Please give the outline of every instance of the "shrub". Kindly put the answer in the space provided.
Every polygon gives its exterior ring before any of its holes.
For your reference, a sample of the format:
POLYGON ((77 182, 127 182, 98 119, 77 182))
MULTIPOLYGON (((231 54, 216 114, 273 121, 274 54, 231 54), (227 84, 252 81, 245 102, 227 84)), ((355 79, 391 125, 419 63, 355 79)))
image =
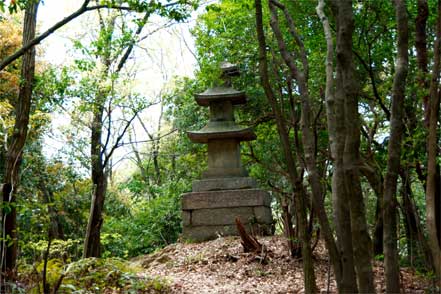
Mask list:
POLYGON ((138 202, 130 215, 126 215, 124 218, 112 217, 109 216, 103 226, 103 256, 117 256, 125 258, 149 253, 159 248, 163 247, 176 241, 181 231, 180 191, 175 193, 163 193, 161 196, 151 200, 142 200, 138 202))

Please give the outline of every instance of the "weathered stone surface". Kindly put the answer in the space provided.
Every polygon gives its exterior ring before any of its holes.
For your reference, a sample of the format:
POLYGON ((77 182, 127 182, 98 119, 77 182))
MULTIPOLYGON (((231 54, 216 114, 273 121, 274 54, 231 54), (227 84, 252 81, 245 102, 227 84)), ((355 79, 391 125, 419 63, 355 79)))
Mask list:
POLYGON ((245 189, 241 190, 210 191, 202 192, 194 192, 183 194, 182 203, 182 209, 187 210, 211 208, 247 207, 248 206, 265 206, 270 207, 271 197, 268 192, 257 189, 245 189))
POLYGON ((191 211, 189 210, 183 210, 182 212, 182 216, 183 226, 187 226, 191 225, 191 211))
POLYGON ((271 211, 269 207, 260 206, 262 207, 242 207, 226 208, 208 209, 204 209, 192 210, 191 213, 190 225, 196 226, 201 225, 235 225, 235 218, 240 218, 242 223, 271 223, 272 221, 271 211))
POLYGON ((212 178, 217 178, 221 175, 226 178, 241 177, 247 177, 248 175, 247 171, 242 167, 238 167, 240 168, 210 168, 207 170, 202 172, 202 177, 207 179, 212 178))
POLYGON ((272 213, 270 208, 265 206, 260 206, 256 207, 253 207, 253 212, 256 218, 257 223, 271 223, 272 221, 272 213))
MULTIPOLYGON (((182 236, 184 240, 192 242, 199 242, 217 238, 223 236, 238 235, 238 233, 235 225, 229 225, 225 226, 200 226, 184 227, 182 236)), ((248 232, 252 232, 253 234, 264 235, 270 235, 274 233, 274 229, 272 224, 260 224, 254 225, 246 224, 245 227, 248 232)))
POLYGON ((193 182, 192 191, 195 192, 211 191, 222 190, 230 190, 251 189, 257 187, 256 181, 249 177, 232 177, 230 178, 218 178, 198 180, 193 182))
POLYGON ((205 209, 192 210, 191 218, 191 224, 195 226, 200 225, 231 225, 235 224, 235 218, 238 217, 244 222, 248 223, 248 222, 255 217, 252 207, 236 207, 232 208, 205 209))

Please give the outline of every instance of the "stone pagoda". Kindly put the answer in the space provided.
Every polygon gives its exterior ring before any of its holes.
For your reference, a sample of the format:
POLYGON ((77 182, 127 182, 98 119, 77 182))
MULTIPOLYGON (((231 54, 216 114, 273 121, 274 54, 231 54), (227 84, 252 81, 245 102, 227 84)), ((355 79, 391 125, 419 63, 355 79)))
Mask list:
POLYGON ((234 219, 239 218, 249 232, 260 234, 271 234, 273 226, 270 204, 272 199, 267 192, 257 188, 255 180, 249 177, 247 172, 242 166, 240 154, 240 142, 255 140, 256 136, 252 129, 237 125, 234 119, 234 106, 247 103, 245 92, 236 90, 231 87, 231 78, 240 74, 235 65, 226 63, 221 66, 224 85, 209 89, 202 93, 195 96, 195 100, 200 106, 209 107, 210 111, 210 119, 207 125, 198 131, 186 132, 193 142, 208 144, 208 169, 202 174, 202 179, 193 182, 192 192, 184 194, 182 199, 183 221, 183 238, 192 241, 201 241, 227 235, 238 235, 234 219))

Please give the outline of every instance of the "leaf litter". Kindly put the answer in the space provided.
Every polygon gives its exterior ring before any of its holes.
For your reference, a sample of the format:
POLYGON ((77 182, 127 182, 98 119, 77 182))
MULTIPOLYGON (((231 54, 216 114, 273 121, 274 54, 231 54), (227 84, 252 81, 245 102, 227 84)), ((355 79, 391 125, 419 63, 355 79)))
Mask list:
MULTIPOLYGON (((238 237, 222 237, 215 240, 201 243, 178 243, 172 244, 155 253, 132 260, 133 265, 144 268, 139 274, 141 278, 154 276, 167 279, 170 284, 171 293, 300 293, 304 293, 302 265, 302 260, 291 258, 288 254, 284 237, 280 236, 273 236, 269 237, 260 237, 258 241, 263 244, 264 250, 259 254, 243 252, 243 248, 238 237)), ((314 262, 317 286, 320 293, 337 293, 336 286, 328 254, 322 241, 314 250, 314 262)), ((422 277, 417 275, 412 268, 401 268, 400 274, 403 293, 423 293, 430 287, 430 283, 422 277)), ((374 261, 374 270, 377 293, 385 293, 385 286, 384 270, 382 262, 374 261)))

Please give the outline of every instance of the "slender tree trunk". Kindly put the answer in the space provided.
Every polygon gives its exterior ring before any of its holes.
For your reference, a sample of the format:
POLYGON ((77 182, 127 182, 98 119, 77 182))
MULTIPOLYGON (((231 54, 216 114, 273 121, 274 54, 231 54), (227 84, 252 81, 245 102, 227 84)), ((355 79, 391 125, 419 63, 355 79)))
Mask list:
MULTIPOLYGON (((111 135, 116 135, 111 133, 111 103, 107 112, 109 125, 107 131, 107 137, 103 145, 102 139, 104 126, 103 120, 106 103, 111 90, 105 87, 98 89, 93 104, 93 115, 91 131, 91 169, 93 188, 93 192, 90 211, 84 244, 83 257, 100 257, 101 253, 100 246, 100 234, 103 221, 103 211, 109 176, 112 167, 111 164, 112 155, 132 122, 137 116, 138 111, 135 111, 134 116, 128 120, 122 131, 116 138, 115 143, 112 147, 108 146, 111 135)), ((106 37, 99 41, 103 42, 99 57, 102 65, 101 81, 105 81, 112 78, 111 75, 118 75, 127 61, 136 42, 132 41, 126 48, 119 61, 115 71, 111 73, 111 64, 118 60, 112 54, 113 47, 112 40, 115 30, 116 20, 117 14, 110 15, 107 22, 103 17, 99 10, 98 13, 101 33, 105 33, 106 37)), ((144 27, 147 20, 152 11, 148 11, 135 32, 135 36, 139 35, 144 27)))
MULTIPOLYGON (((21 83, 19 91, 18 101, 15 108, 15 120, 14 131, 7 151, 6 158, 2 194, 2 236, 0 247, 1 258, 0 262, 1 268, 1 272, 7 280, 13 278, 16 264, 17 254, 17 234, 16 211, 16 194, 19 178, 19 170, 21 162, 23 149, 26 141, 27 136, 34 79, 35 65, 35 48, 32 48, 23 55, 21 73, 21 83)), ((29 43, 35 36, 37 13, 39 2, 35 1, 28 4, 25 10, 23 33, 23 46, 29 43)), ((3 287, 3 277, 0 277, 0 283, 3 287)))
POLYGON ((349 199, 352 237, 354 257, 354 262, 356 270, 359 291, 363 293, 374 293, 375 289, 373 281, 372 262, 372 243, 369 235, 361 186, 359 171, 360 124, 358 110, 358 83, 352 60, 352 36, 354 28, 352 1, 341 0, 337 2, 337 38, 336 51, 337 59, 337 90, 338 96, 342 95, 344 99, 344 110, 345 140, 343 156, 344 180, 347 195, 349 199))
POLYGON ((310 101, 308 86, 309 73, 309 67, 305 47, 295 27, 294 22, 284 5, 275 0, 270 0, 269 5, 271 13, 271 21, 270 23, 277 40, 279 49, 284 60, 289 69, 292 76, 296 81, 299 88, 301 98, 302 112, 301 118, 302 140, 308 178, 312 192, 312 201, 320 223, 333 267, 338 281, 341 281, 341 267, 340 258, 330 225, 328 219, 324 205, 322 188, 315 155, 316 145, 312 120, 313 113, 310 101), (279 26, 279 21, 276 6, 283 11, 288 24, 288 27, 291 35, 300 49, 300 59, 303 65, 301 69, 296 66, 294 58, 288 51, 279 26))
MULTIPOLYGON (((93 116, 91 132, 91 172, 92 176, 93 192, 90 211, 84 244, 83 257, 100 257, 101 253, 100 244, 100 235, 101 227, 103 222, 102 215, 104 208, 104 204, 107 188, 107 183, 108 177, 105 171, 106 167, 103 158, 105 150, 103 150, 102 138, 103 132, 103 123, 104 107, 108 92, 102 89, 99 89, 94 100, 93 111, 93 116)), ((104 68, 102 74, 103 79, 104 81, 107 77, 110 66, 109 54, 101 57, 104 68)), ((101 21, 101 30, 105 29, 104 25, 101 21)), ((109 40, 107 45, 110 46, 110 40, 109 40)))
POLYGON ((101 228, 103 221, 102 214, 103 214, 107 185, 107 177, 103 170, 98 169, 93 171, 92 180, 94 187, 93 195, 92 199, 91 204, 90 214, 87 227, 84 245, 83 257, 101 257, 101 249, 100 236, 101 228))
MULTIPOLYGON (((428 60, 427 43, 427 39, 426 26, 429 14, 429 10, 427 0, 417 0, 417 16, 415 22, 415 46, 417 54, 417 64, 420 71, 418 82, 423 89, 427 89, 429 86, 428 80, 424 75, 428 73, 428 60)), ((424 116, 424 120, 427 127, 429 119, 428 103, 429 99, 428 95, 424 95, 423 98, 424 116)))
POLYGON ((376 205, 375 218, 375 222, 373 236, 373 250, 374 256, 384 254, 383 237, 384 226, 383 226, 382 199, 377 198, 376 205))
POLYGON ((388 145, 388 158, 383 200, 384 242, 384 248, 386 283, 386 291, 389 293, 400 293, 399 259, 397 247, 397 199, 396 195, 397 189, 397 181, 400 168, 401 146, 403 130, 403 117, 406 82, 408 67, 408 21, 405 1, 399 0, 395 0, 395 4, 397 25, 397 57, 395 74, 393 86, 392 104, 390 126, 390 139, 388 145))
POLYGON ((428 156, 426 190, 426 221, 428 230, 429 244, 434 262, 435 269, 438 279, 441 279, 441 240, 438 239, 437 225, 436 220, 437 218, 436 213, 440 210, 436 206, 437 201, 441 201, 435 198, 440 195, 436 193, 437 187, 440 183, 440 178, 437 179, 437 166, 436 159, 439 154, 438 150, 437 125, 439 118, 440 96, 439 78, 440 74, 441 42, 441 0, 438 0, 438 12, 436 36, 434 51, 434 59, 429 96, 429 105, 430 113, 429 118, 428 141, 428 156))
POLYGON ((382 176, 381 171, 375 168, 375 164, 370 164, 366 161, 360 165, 360 171, 367 180, 374 191, 377 198, 376 202, 375 219, 375 223, 373 233, 373 251, 374 255, 383 254, 383 217, 382 208, 384 189, 384 181, 382 176))
POLYGON ((298 223, 299 235, 302 242, 302 250, 305 293, 315 293, 317 290, 315 282, 314 268, 313 266, 312 253, 310 245, 310 237, 307 233, 306 208, 304 190, 300 178, 296 169, 296 165, 294 157, 292 153, 291 146, 282 114, 271 86, 268 74, 268 68, 266 54, 266 44, 263 26, 262 6, 260 0, 255 0, 256 10, 256 22, 257 36, 259 47, 259 69, 261 77, 261 81, 267 98, 272 108, 275 115, 277 127, 281 141, 288 170, 290 176, 290 180, 294 190, 294 195, 296 214, 298 218, 298 223))
MULTIPOLYGON (((93 188, 93 192, 90 211, 84 244, 83 257, 100 257, 101 253, 100 246, 100 235, 101 227, 103 222, 102 215, 104 208, 104 204, 107 187, 107 176, 103 162, 102 142, 101 142, 103 126, 104 102, 107 94, 100 90, 94 102, 93 118, 91 134, 91 168, 93 188)), ((105 72, 107 75, 107 68, 105 72)))
POLYGON ((39 183, 39 189, 43 195, 44 202, 47 206, 48 213, 49 217, 49 238, 55 239, 59 239, 64 240, 64 233, 63 228, 60 222, 60 218, 56 210, 54 209, 53 204, 54 200, 53 199, 53 193, 50 188, 47 187, 43 179, 41 179, 39 183))
MULTIPOLYGON (((344 99, 340 92, 342 91, 341 78, 334 82, 334 68, 333 64, 334 54, 334 47, 330 24, 324 13, 324 0, 320 0, 317 8, 317 12, 322 22, 325 34, 327 45, 326 68, 326 90, 325 94, 326 100, 326 107, 331 154, 333 163, 332 188, 332 197, 334 212, 334 220, 336 225, 337 245, 339 251, 340 263, 340 272, 334 267, 338 288, 340 293, 354 293, 358 292, 354 265, 350 218, 348 199, 344 185, 343 157, 345 125, 344 124, 344 113, 340 110, 344 108, 344 99)), ((336 74, 340 77, 340 72, 336 74)))
POLYGON ((434 268, 430 250, 426 239, 424 235, 424 231, 421 224, 416 206, 413 200, 410 180, 409 177, 409 169, 402 169, 400 175, 402 183, 403 213, 406 223, 409 228, 409 232, 411 236, 411 241, 418 244, 419 250, 423 256, 426 266, 430 271, 434 268))
POLYGON ((292 214, 291 214, 289 205, 287 204, 285 199, 281 199, 282 216, 283 220, 284 234, 287 239, 287 244, 290 256, 293 257, 300 257, 301 253, 299 249, 302 249, 295 242, 296 236, 294 228, 292 221, 292 214))
MULTIPOLYGON (((105 88, 101 88, 97 90, 93 103, 92 112, 93 116, 91 130, 91 176, 93 187, 93 192, 90 211, 85 238, 83 250, 83 257, 101 257, 101 243, 100 237, 101 227, 103 223, 103 215, 105 198, 107 190, 108 178, 108 174, 106 170, 108 162, 104 158, 106 153, 107 143, 103 144, 102 139, 104 126, 103 122, 105 106, 109 93, 109 89, 105 88)), ((111 15, 107 24, 100 13, 99 13, 100 30, 108 36, 103 40, 103 49, 99 57, 102 65, 101 77, 102 81, 106 81, 110 73, 112 42, 116 19, 115 15, 111 15)), ((110 136, 110 126, 107 135, 110 136)), ((110 110, 108 115, 111 115, 110 110)))

